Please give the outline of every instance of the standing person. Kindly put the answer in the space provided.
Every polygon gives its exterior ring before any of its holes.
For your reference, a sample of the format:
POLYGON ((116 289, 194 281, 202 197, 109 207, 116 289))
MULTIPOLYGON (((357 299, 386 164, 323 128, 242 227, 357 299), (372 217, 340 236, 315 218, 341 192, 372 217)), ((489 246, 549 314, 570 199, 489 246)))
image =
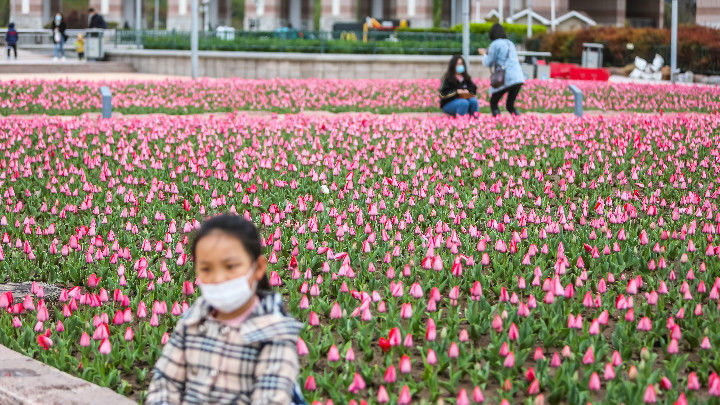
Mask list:
POLYGON ((11 48, 14 52, 14 56, 17 60, 17 50, 18 34, 15 28, 15 24, 12 22, 8 24, 8 29, 6 33, 5 39, 7 46, 7 59, 11 59, 11 48))
POLYGON ((93 29, 106 29, 107 25, 102 15, 96 12, 94 8, 89 8, 88 12, 89 16, 89 24, 88 28, 93 29))
POLYGON ((76 52, 78 56, 78 59, 82 61, 84 58, 84 39, 83 35, 79 33, 75 41, 76 52))
POLYGON ((207 220, 196 233, 191 249, 195 271, 201 295, 176 324, 172 335, 155 366, 146 401, 146 405, 187 404, 305 404, 297 381, 299 370, 297 344, 302 324, 286 313, 281 295, 272 291, 266 274, 268 265, 265 257, 262 253, 261 240, 257 230, 251 222, 237 215, 220 215, 207 220))
POLYGON ((447 70, 443 77, 440 92, 440 106, 445 113, 452 116, 460 116, 468 114, 472 115, 478 112, 478 102, 476 96, 477 87, 473 82, 467 71, 465 62, 461 56, 456 54, 452 56, 449 62, 447 70))
POLYGON ((65 56, 64 45, 67 39, 67 35, 65 33, 66 29, 66 25, 61 14, 57 12, 51 26, 53 35, 54 49, 54 56, 53 60, 57 61, 59 56, 61 56, 62 60, 65 60, 65 56))
POLYGON ((507 93, 506 108, 513 115, 519 115, 514 105, 516 98, 525 80, 524 72, 523 74, 514 44, 508 39, 505 31, 500 24, 496 23, 490 28, 489 35, 491 42, 489 50, 482 49, 478 49, 479 54, 484 56, 483 60, 483 64, 488 67, 499 66, 505 68, 505 73, 504 84, 497 88, 490 87, 490 103, 492 115, 496 116, 500 114, 498 104, 503 95, 507 93))

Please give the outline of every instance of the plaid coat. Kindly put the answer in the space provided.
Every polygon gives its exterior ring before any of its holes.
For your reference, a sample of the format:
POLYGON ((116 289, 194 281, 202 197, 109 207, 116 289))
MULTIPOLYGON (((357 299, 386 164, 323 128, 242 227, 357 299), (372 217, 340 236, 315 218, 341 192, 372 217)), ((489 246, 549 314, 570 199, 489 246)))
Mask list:
POLYGON ((270 294, 260 298, 260 302, 239 328, 228 326, 210 317, 211 306, 202 297, 197 300, 178 322, 170 339, 165 346, 161 357, 156 364, 146 400, 147 405, 184 404, 277 404, 304 403, 296 381, 299 371, 299 364, 296 344, 302 324, 286 314, 282 306, 282 297, 278 294, 270 294))

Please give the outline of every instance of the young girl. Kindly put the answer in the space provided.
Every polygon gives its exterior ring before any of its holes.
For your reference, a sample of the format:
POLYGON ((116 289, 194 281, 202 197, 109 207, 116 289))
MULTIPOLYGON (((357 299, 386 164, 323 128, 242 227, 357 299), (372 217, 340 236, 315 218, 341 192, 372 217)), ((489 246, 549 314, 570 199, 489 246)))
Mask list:
POLYGON ((261 251, 260 237, 254 225, 240 216, 222 215, 210 219, 203 224, 195 237, 192 248, 196 273, 202 295, 179 320, 155 367, 145 404, 276 404, 305 403, 296 380, 300 371, 296 345, 302 325, 285 312, 280 294, 271 292, 266 274, 267 262, 261 251))

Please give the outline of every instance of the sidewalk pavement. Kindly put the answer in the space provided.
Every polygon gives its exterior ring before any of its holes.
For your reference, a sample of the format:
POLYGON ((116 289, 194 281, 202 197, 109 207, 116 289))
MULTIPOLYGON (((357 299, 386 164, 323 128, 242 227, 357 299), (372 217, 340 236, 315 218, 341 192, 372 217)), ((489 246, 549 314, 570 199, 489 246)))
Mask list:
POLYGON ((103 388, 79 378, 70 375, 0 345, 0 405, 66 405, 70 404, 85 405, 98 404, 129 405, 135 402, 107 388, 103 388))

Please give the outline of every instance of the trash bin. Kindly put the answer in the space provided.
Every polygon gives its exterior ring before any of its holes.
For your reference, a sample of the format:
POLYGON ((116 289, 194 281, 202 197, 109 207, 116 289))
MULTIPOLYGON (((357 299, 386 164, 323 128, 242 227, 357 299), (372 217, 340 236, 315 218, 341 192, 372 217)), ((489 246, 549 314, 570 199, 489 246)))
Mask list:
POLYGON ((603 51, 604 45, 597 43, 583 43, 582 63, 582 67, 589 68, 601 68, 603 65, 603 51))
POLYGON ((85 39, 85 56, 87 60, 104 60, 104 50, 102 44, 103 38, 103 34, 102 30, 92 31, 93 32, 88 32, 85 39))

